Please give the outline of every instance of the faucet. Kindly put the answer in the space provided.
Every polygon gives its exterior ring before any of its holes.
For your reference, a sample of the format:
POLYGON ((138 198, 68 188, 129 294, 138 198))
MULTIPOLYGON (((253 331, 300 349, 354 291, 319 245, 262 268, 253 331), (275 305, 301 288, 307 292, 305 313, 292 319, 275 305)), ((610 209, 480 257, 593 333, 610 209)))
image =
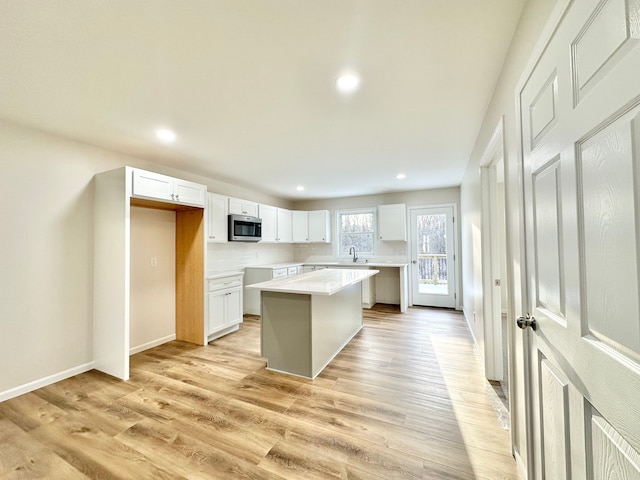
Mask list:
POLYGON ((349 253, 350 255, 353 254, 353 262, 355 263, 357 260, 358 259, 356 251, 355 246, 351 246, 349 250, 349 253))

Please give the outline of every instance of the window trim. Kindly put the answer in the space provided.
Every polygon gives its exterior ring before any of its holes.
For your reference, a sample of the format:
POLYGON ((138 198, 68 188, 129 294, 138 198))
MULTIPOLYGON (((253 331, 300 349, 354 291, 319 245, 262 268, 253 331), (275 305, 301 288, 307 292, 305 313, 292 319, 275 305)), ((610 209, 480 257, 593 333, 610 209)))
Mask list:
POLYGON ((365 208, 356 208, 336 210, 335 214, 336 228, 336 258, 351 258, 351 255, 341 253, 341 236, 342 232, 341 227, 341 216, 343 215, 368 213, 372 214, 372 238, 373 244, 371 253, 356 252, 359 258, 371 258, 376 255, 377 247, 377 207, 367 207, 365 208))

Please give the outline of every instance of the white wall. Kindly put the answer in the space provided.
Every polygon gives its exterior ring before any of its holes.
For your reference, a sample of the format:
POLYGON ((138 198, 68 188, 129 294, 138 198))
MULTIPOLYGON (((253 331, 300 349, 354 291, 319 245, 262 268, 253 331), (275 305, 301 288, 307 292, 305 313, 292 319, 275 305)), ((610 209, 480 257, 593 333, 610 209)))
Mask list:
MULTIPOLYGON (((294 203, 294 209, 301 210, 330 210, 332 214, 332 244, 298 244, 295 248, 295 255, 296 261, 325 261, 333 259, 336 254, 335 211, 353 208, 362 208, 375 207, 379 205, 405 203, 408 208, 414 206, 424 206, 440 204, 460 204, 460 191, 458 187, 449 188, 404 192, 397 192, 384 194, 300 201, 294 203)), ((377 258, 381 260, 402 261, 406 262, 408 257, 407 242, 384 242, 378 241, 376 245, 377 258)))
MULTIPOLYGON (((522 74, 540 34, 555 4, 556 0, 527 0, 508 54, 474 147, 461 187, 463 282, 463 310, 477 342, 480 353, 484 355, 484 328, 482 278, 481 209, 482 203, 480 169, 480 162, 500 119, 504 114, 505 162, 505 179, 507 214, 507 239, 512 252, 507 267, 512 296, 508 299, 509 321, 513 321, 517 308, 520 312, 521 272, 521 252, 519 248, 520 228, 519 206, 521 193, 518 186, 515 97, 516 85, 522 74)), ((512 428, 516 455, 522 458, 521 466, 527 464, 525 419, 528 415, 524 408, 524 386, 521 382, 523 369, 523 351, 513 352, 514 363, 510 366, 513 370, 521 373, 511 387, 512 428)), ((522 348, 520 340, 515 346, 522 348)))
POLYGON ((175 277, 176 273, 175 262, 176 212, 136 207, 131 207, 130 216, 131 271, 130 286, 130 350, 137 352, 175 338, 176 329, 175 324, 175 277))
MULTIPOLYGON (((481 236, 481 213, 482 201, 480 175, 480 161, 503 114, 505 118, 504 134, 507 142, 507 149, 505 153, 505 166, 514 175, 514 164, 516 157, 516 138, 515 87, 538 37, 556 0, 529 0, 525 6, 501 74, 481 128, 461 185, 461 209, 463 273, 463 309, 483 354, 484 340, 484 321, 482 313, 482 280, 481 255, 482 251, 481 236)), ((506 203, 518 205, 518 192, 509 191, 506 203)), ((511 218, 511 224, 517 223, 518 218, 511 218)))
MULTIPOLYGON (((460 200, 460 189, 456 187, 406 192, 397 192, 384 194, 301 201, 295 202, 293 208, 299 210, 327 210, 331 211, 332 244, 297 244, 294 248, 296 261, 331 261, 336 259, 336 223, 335 211, 352 208, 360 208, 375 207, 379 205, 405 203, 407 207, 407 211, 411 207, 447 204, 455 204, 459 210, 460 200)), ((375 261, 408 262, 409 256, 409 242, 391 242, 377 241, 375 261)), ((458 232, 456 243, 459 258, 460 237, 458 232)), ((461 271, 460 262, 457 262, 457 276, 459 280, 461 271)), ((387 301, 394 304, 393 297, 389 297, 387 301)), ((458 299, 462 298, 459 287, 458 292, 458 299)), ((458 210, 455 216, 459 218, 458 210)))
MULTIPOLYGON (((185 173, 146 161, 108 151, 0 121, 0 191, 4 197, 0 204, 0 366, 0 401, 4 399, 90 367, 92 362, 93 206, 93 176, 97 173, 129 165, 183 178, 205 184, 210 191, 289 208, 290 202, 219 181, 185 173)), ((236 252, 232 250, 225 260, 230 267, 236 252)))

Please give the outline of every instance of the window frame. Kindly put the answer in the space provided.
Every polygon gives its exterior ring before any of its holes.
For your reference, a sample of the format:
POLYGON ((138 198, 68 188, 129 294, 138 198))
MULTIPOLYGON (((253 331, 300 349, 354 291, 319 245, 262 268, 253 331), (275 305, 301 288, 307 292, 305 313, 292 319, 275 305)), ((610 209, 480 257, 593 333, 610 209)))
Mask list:
POLYGON ((343 215, 362 214, 372 214, 372 228, 371 232, 372 240, 372 252, 355 252, 359 258, 371 258, 376 255, 377 243, 377 207, 369 207, 367 208, 342 209, 335 212, 336 224, 336 258, 352 258, 352 255, 346 253, 342 253, 342 238, 341 219, 343 215))

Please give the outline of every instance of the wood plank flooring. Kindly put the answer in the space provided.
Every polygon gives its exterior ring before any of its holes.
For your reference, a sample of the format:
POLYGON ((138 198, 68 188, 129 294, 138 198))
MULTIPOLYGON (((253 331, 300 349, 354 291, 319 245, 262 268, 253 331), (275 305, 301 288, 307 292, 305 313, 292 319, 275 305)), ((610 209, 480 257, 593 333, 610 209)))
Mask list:
POLYGON ((238 332, 201 347, 174 341, 131 357, 131 380, 124 383, 94 370, 0 404, 0 479, 335 479, 519 479, 514 461, 510 454, 510 435, 498 421, 499 400, 482 374, 482 367, 462 315, 452 311, 416 307, 401 315, 396 307, 380 305, 365 311, 365 327, 314 381, 268 372, 259 353, 259 320, 248 316, 238 332))

